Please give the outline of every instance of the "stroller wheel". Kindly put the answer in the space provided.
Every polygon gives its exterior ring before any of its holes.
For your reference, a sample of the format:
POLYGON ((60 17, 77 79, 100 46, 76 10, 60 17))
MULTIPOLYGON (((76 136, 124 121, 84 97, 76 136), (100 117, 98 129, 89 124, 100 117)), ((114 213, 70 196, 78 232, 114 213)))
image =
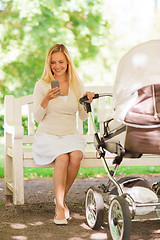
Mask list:
MULTIPOLYGON (((160 202, 160 185, 159 185, 156 190, 156 193, 158 198, 158 202, 160 202)), ((157 206, 156 209, 156 213, 158 218, 160 219, 160 206, 157 206)))
POLYGON ((159 185, 156 190, 156 194, 160 199, 160 185, 159 185))
POLYGON ((130 239, 131 229, 131 217, 129 209, 129 206, 126 200, 121 196, 116 196, 112 201, 110 205, 108 216, 109 229, 110 229, 111 236, 113 240, 128 240, 130 239))
POLYGON ((104 203, 102 195, 100 190, 96 187, 90 187, 87 191, 86 195, 85 204, 86 217, 88 225, 93 229, 99 229, 101 226, 103 222, 104 214, 104 203))

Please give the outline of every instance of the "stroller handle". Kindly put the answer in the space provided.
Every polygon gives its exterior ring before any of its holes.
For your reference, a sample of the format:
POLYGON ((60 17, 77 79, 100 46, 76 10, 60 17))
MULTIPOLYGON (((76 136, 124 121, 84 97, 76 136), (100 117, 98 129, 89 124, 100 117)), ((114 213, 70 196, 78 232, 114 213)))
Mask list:
MULTIPOLYGON (((112 97, 113 96, 112 93, 107 93, 97 94, 97 92, 93 98, 94 99, 96 99, 100 97, 108 96, 112 97)), ((88 100, 87 96, 83 96, 85 97, 81 97, 79 100, 79 103, 82 104, 85 102, 89 103, 88 102, 88 100)))
MULTIPOLYGON (((93 111, 91 109, 91 105, 88 100, 87 96, 83 96, 85 97, 81 97, 79 100, 79 103, 83 105, 85 110, 87 113, 93 111)), ((94 94, 96 95, 92 98, 95 99, 101 97, 108 96, 112 97, 112 93, 107 93, 105 94, 94 94)))
MULTIPOLYGON (((83 102, 88 102, 88 100, 87 96, 83 96, 85 97, 81 97, 79 100, 80 104, 83 104, 83 102)), ((99 94, 94 94, 96 95, 92 98, 94 99, 99 98, 99 94)))

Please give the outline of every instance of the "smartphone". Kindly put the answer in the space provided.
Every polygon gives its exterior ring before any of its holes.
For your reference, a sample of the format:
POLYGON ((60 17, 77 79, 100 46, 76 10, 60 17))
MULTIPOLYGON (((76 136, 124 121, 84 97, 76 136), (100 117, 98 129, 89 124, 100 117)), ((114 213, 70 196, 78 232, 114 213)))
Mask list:
POLYGON ((54 82, 52 79, 51 84, 51 88, 59 87, 59 81, 54 80, 54 82))

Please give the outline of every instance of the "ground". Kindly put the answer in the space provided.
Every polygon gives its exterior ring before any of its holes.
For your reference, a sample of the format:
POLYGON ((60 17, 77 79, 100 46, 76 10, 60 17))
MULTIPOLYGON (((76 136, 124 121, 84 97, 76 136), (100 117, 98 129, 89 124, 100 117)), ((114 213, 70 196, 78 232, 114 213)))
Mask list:
MULTIPOLYGON (((84 206, 85 192, 89 187, 93 185, 95 186, 102 183, 106 183, 106 178, 98 179, 93 178, 87 179, 76 179, 66 199, 66 202, 71 212, 71 218, 67 226, 56 226, 53 222, 55 207, 53 200, 54 195, 53 194, 52 179, 45 178, 47 179, 35 180, 25 180, 25 204, 20 209, 13 206, 5 206, 3 187, 3 180, 0 180, 0 223, 1 221, 0 230, 0 240, 13 240, 11 239, 20 240, 110 240, 107 219, 107 215, 105 211, 104 223, 101 229, 98 231, 93 230, 88 227, 85 217, 85 208, 84 206)), ((160 240, 160 224, 158 220, 151 220, 149 221, 137 222, 132 222, 132 227, 131 240, 160 240)), ((156 174, 151 176, 145 176, 152 182, 158 179, 156 174)))

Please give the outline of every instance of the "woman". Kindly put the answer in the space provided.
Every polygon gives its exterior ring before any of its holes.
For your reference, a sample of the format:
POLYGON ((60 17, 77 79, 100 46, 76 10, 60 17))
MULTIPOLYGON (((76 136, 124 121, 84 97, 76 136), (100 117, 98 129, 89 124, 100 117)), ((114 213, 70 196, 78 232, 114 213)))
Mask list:
POLYGON ((76 127, 76 122, 75 115, 78 110, 79 116, 83 121, 87 119, 88 115, 84 110, 82 105, 79 104, 79 97, 88 95, 87 96, 90 102, 91 102, 95 93, 89 92, 84 93, 84 87, 77 74, 75 68, 68 51, 63 44, 56 44, 50 48, 46 57, 44 72, 41 79, 36 84, 34 90, 34 118, 39 124, 35 137, 33 147, 33 155, 35 163, 42 165, 48 164, 54 161, 53 181, 56 207, 56 212, 54 220, 54 224, 67 224, 67 220, 69 217, 69 210, 64 201, 66 195, 73 183, 79 170, 81 160, 84 154, 85 142, 83 136, 80 135, 76 127), (51 88, 51 82, 56 80, 59 80, 59 87, 51 88))

